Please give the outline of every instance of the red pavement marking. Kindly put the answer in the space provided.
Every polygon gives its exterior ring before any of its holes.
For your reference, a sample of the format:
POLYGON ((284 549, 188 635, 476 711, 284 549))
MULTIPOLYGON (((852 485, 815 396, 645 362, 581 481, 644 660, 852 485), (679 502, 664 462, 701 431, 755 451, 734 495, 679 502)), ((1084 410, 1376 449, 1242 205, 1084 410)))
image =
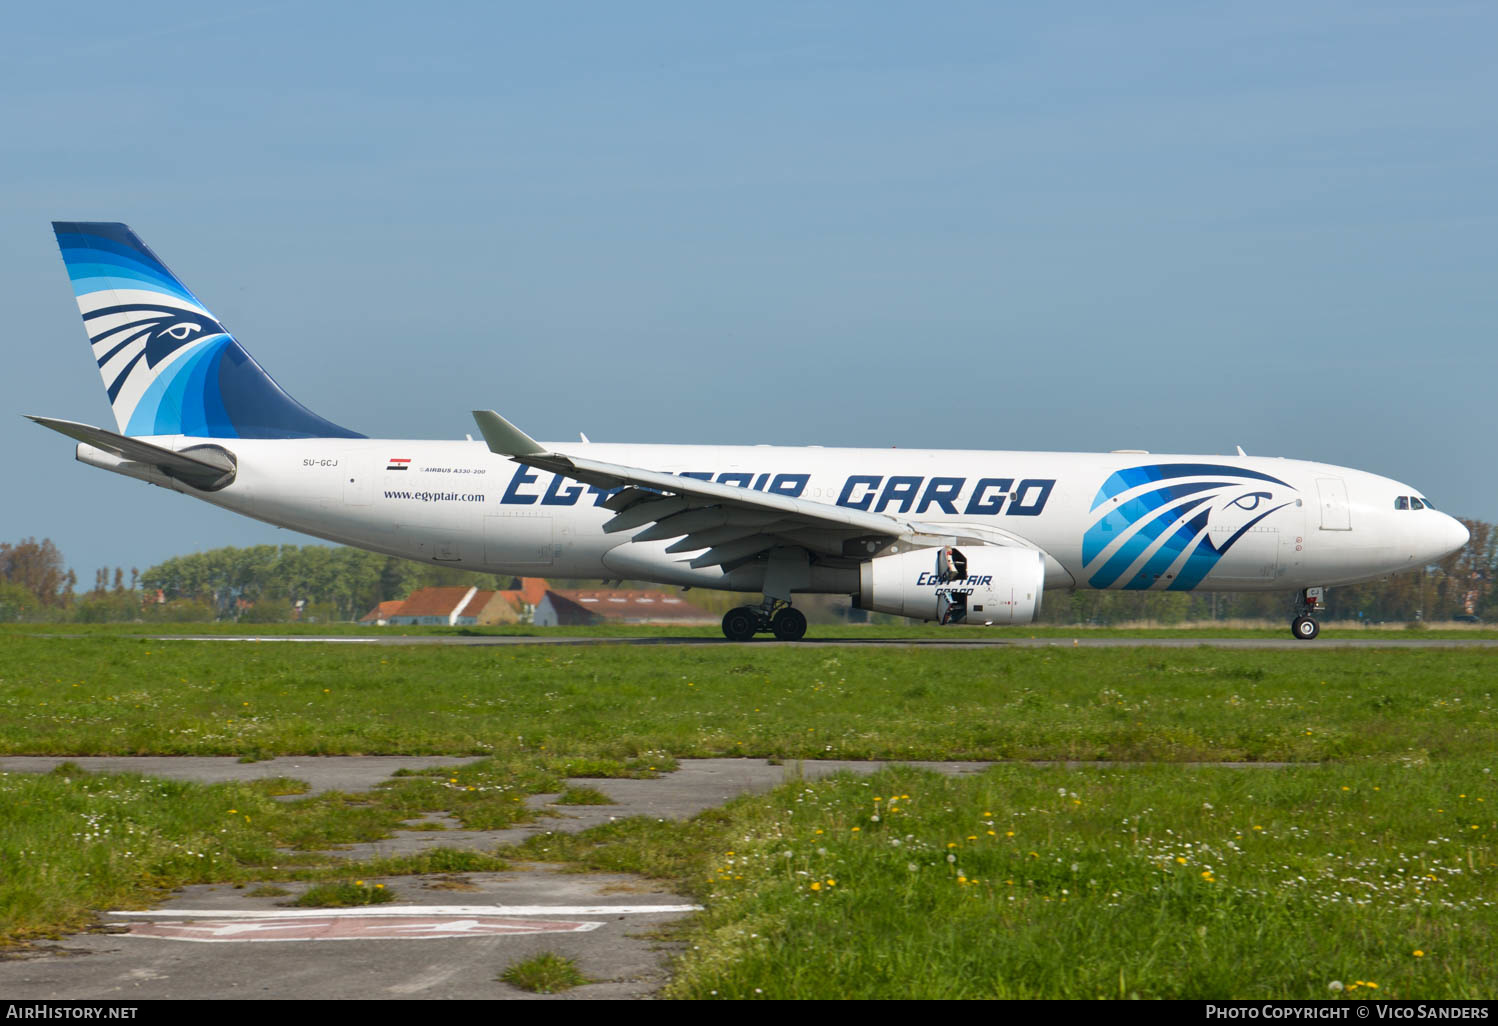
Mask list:
POLYGON ((387 917, 326 917, 283 918, 137 922, 130 924, 129 935, 198 942, 252 942, 330 940, 424 939, 542 933, 585 932, 597 928, 601 923, 477 916, 387 917))

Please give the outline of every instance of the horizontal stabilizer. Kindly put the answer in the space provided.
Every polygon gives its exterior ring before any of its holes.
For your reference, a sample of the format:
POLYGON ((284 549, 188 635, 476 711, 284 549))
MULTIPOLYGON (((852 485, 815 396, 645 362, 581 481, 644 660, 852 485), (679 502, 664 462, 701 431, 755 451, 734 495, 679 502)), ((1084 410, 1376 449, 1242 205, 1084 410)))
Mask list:
POLYGON ((34 422, 121 459, 153 466, 172 477, 199 488, 210 490, 223 487, 233 479, 237 469, 233 456, 218 446, 199 446, 188 452, 179 452, 82 423, 30 415, 25 415, 34 422))

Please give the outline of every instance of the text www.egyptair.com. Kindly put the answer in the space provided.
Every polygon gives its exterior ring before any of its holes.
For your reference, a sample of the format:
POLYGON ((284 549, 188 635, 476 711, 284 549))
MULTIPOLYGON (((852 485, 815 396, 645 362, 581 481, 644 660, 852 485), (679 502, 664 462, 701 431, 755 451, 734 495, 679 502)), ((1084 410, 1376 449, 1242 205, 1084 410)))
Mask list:
POLYGON ((486 495, 482 493, 461 493, 451 492, 401 491, 385 490, 384 495, 385 499, 400 499, 427 502, 486 502, 486 495))

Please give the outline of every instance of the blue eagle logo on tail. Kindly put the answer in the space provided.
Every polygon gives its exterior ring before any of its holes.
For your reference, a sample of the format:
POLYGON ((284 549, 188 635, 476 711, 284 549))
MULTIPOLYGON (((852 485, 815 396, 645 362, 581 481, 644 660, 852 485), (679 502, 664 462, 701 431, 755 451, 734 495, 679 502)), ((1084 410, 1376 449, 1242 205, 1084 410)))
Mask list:
POLYGON ((180 435, 221 438, 364 437, 317 416, 288 395, 127 225, 110 222, 55 222, 53 227, 118 426, 124 435, 180 435))
POLYGON ((225 329, 205 311, 158 302, 106 306, 84 314, 84 320, 111 402, 115 402, 132 371, 143 361, 145 370, 154 371, 172 354, 185 347, 214 337, 227 335, 225 329))
POLYGON ((1245 468, 1211 464, 1160 464, 1119 469, 1104 482, 1092 504, 1093 521, 1083 535, 1082 557, 1089 587, 1146 590, 1163 584, 1166 590, 1189 590, 1197 586, 1242 536, 1270 514, 1294 502, 1296 490, 1278 478, 1245 468), (1209 529, 1215 511, 1219 520, 1227 516, 1236 527, 1231 533, 1214 541, 1209 529))

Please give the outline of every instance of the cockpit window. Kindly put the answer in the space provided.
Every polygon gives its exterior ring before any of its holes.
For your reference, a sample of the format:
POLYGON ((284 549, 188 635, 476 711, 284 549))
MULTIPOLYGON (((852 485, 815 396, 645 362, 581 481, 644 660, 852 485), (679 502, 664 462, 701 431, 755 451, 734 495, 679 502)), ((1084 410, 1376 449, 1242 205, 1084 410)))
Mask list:
POLYGON ((1394 508, 1397 510, 1406 510, 1410 509, 1409 496, 1400 496, 1395 498, 1394 508))
POLYGON ((1433 504, 1427 498, 1421 497, 1419 501, 1423 503, 1425 508, 1434 510, 1435 508, 1433 504))
POLYGON ((1424 505, 1422 501, 1419 497, 1411 497, 1410 502, 1411 508, 1416 510, 1423 509, 1424 505))

